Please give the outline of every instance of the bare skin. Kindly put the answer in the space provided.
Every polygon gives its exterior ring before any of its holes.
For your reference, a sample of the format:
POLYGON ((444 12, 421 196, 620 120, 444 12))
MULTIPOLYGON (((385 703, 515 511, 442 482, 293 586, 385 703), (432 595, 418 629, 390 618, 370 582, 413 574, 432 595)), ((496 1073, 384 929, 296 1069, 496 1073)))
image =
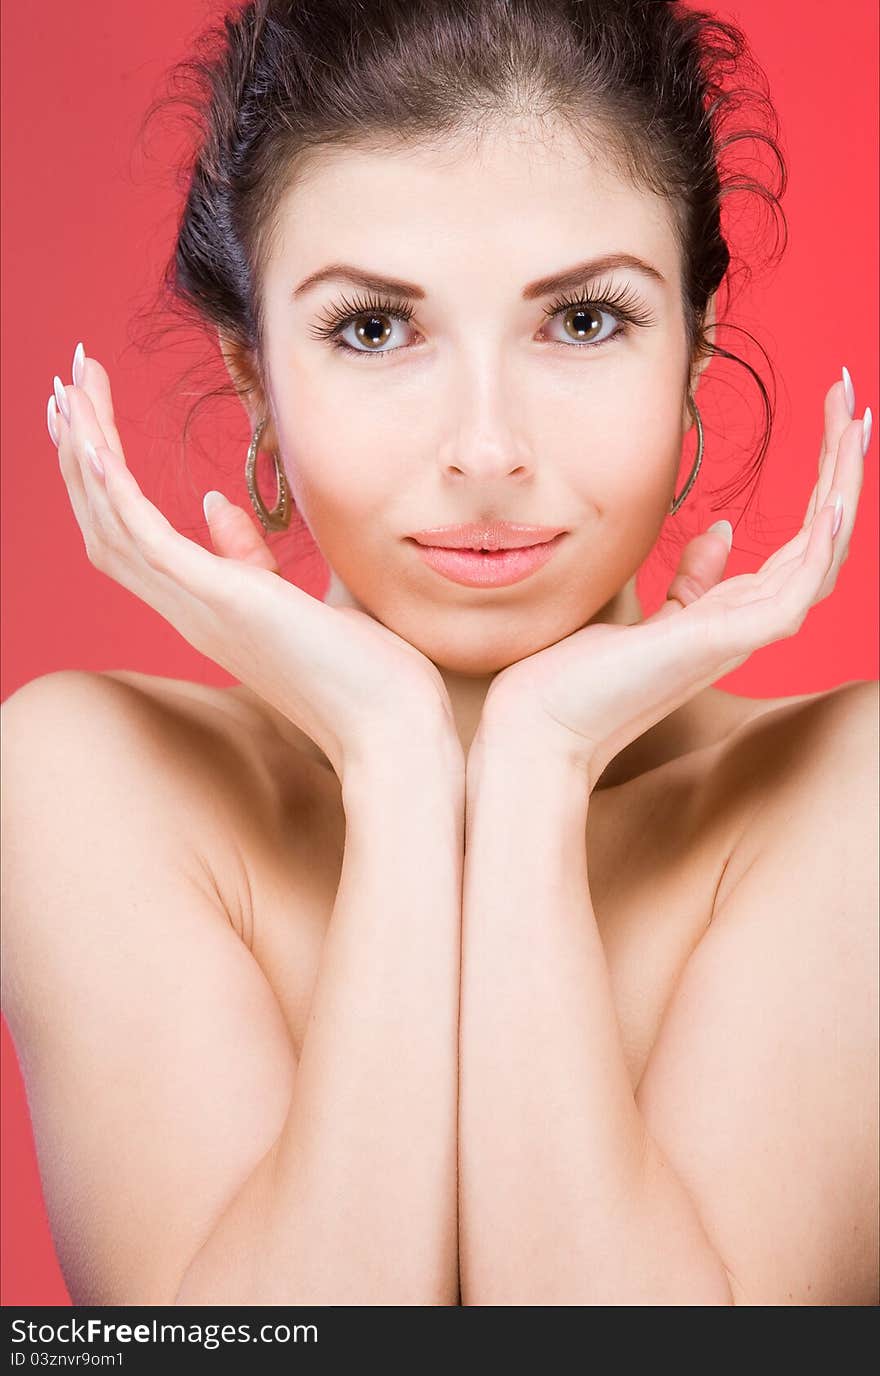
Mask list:
MULTIPOLYGON (((125 730, 135 762, 141 740, 156 776, 164 775, 162 816, 170 831, 186 834, 188 853, 200 857, 222 902, 223 923, 241 954, 223 953, 224 930, 178 923, 167 935, 146 910, 139 916, 132 949, 149 952, 186 976, 194 996, 175 1012, 174 1056, 184 1085, 190 1072, 205 1094, 174 1099, 167 1128, 161 1100, 146 1103, 147 1123, 163 1135, 173 1127, 174 1160, 163 1148, 143 1179, 145 1215, 138 1238, 130 1230, 142 1207, 127 1174, 115 1174, 115 1147, 102 1166, 102 1191, 112 1209, 98 1231, 81 1213, 81 1182, 71 1178, 70 1153, 92 1121, 88 1103, 118 1102, 100 1073, 119 1074, 115 1061, 86 1054, 94 1092, 79 1110, 64 1089, 76 1063, 63 1056, 32 1077, 34 1128, 54 1236, 74 1302, 125 1296, 130 1302, 168 1303, 169 1274, 279 1128, 292 1090, 339 878, 346 831, 338 778, 314 745, 241 686, 223 690, 126 671, 103 674, 124 694, 125 730), (174 1200, 175 1227, 154 1212, 152 1191, 158 1177, 174 1200), (221 989, 215 1014, 205 1003, 196 970, 221 989), (217 1034, 205 1044, 199 1029, 211 1017, 217 1034), (240 1049, 242 1069, 230 1065, 230 1048, 240 1049), (211 1097, 223 1114, 212 1129, 211 1097), (178 814, 168 811, 168 796, 178 796, 178 814)), ((727 891, 806 797, 805 779, 823 791, 836 790, 833 741, 852 740, 862 755, 876 705, 875 685, 853 684, 833 692, 764 701, 708 690, 671 751, 668 737, 643 746, 639 770, 593 792, 585 842, 593 897, 631 1083, 637 1089, 682 976, 727 891)), ((819 1213, 807 1207, 817 1189, 808 1170, 793 1166, 792 1186, 802 1190, 817 1252, 830 1258, 827 1269, 808 1275, 801 1292, 785 1287, 752 1303, 869 1304, 876 1300, 871 1158, 876 1134, 871 1086, 877 1052, 863 1015, 876 999, 863 984, 875 942, 875 928, 859 938, 858 984, 848 992, 856 1028, 841 1032, 850 1048, 843 1061, 833 1039, 802 1071, 821 1093, 830 1073, 843 1098, 858 1095, 867 1115, 861 1131, 841 1121, 836 1169, 854 1184, 819 1213)), ((105 979, 98 947, 81 976, 101 988, 105 979)), ((71 847, 88 847, 88 818, 83 833, 69 825, 71 847)), ((125 1121, 107 1129, 133 1142, 129 1106, 125 1121)), ((865 813, 877 812, 871 784, 863 779, 865 813)), ((140 768, 137 787, 149 791, 151 774, 140 768)), ((791 963, 797 953, 789 947, 771 958, 791 963)), ((724 973, 734 986, 741 975, 734 966, 724 973)), ((851 878, 869 892, 870 874, 851 878)), ((698 1040, 702 1030, 697 1019, 687 1035, 698 1040)), ((804 996, 820 1003, 821 989, 804 996)))
MULTIPOLYGON (((336 575, 327 612, 243 564, 272 571, 272 557, 246 513, 231 507, 210 523, 216 558, 176 536, 140 493, 115 430, 106 373, 94 359, 64 395, 58 453, 91 557, 243 682, 225 692, 128 673, 50 675, 4 706, 4 764, 17 805, 8 820, 9 946, 4 1002, 25 1067, 49 1212, 73 1298, 80 1303, 376 1303, 609 1302, 677 1292, 698 1303, 870 1303, 876 1294, 876 985, 876 921, 871 905, 876 803, 871 764, 876 684, 766 704, 704 688, 601 762, 584 831, 570 775, 548 769, 557 740, 523 692, 497 698, 536 731, 496 736, 468 801, 486 844, 468 851, 482 910, 461 925, 491 936, 566 832, 564 863, 516 917, 537 958, 511 977, 512 943, 468 952, 480 996, 468 1001, 464 1140, 454 1141, 462 779, 450 762, 469 753, 496 681, 559 656, 605 626, 641 645, 633 578, 664 520, 690 422, 684 390, 702 371, 685 358, 675 243, 663 211, 564 142, 551 152, 543 138, 533 160, 520 140, 483 145, 482 157, 334 155, 282 212, 281 249, 266 271, 268 396, 247 392, 250 421, 272 414, 263 443, 283 454, 297 502, 336 575), (481 601, 426 576, 402 537, 425 524, 480 517, 568 523, 571 539, 551 578, 481 601), (338 295, 327 281, 292 304, 291 285, 328 260, 362 261, 367 223, 386 223, 381 267, 430 286, 411 333, 396 322, 394 360, 359 364, 306 334, 315 312, 338 295), (627 247, 662 270, 638 285, 654 322, 586 354, 546 321, 520 285, 595 251, 627 247), (520 1002, 503 1027, 515 1070, 495 1123, 470 1126, 482 1095, 470 1052, 498 1007, 499 988, 520 1002), (581 1189, 610 1163, 629 1169, 632 1142, 590 1158, 572 1128, 600 1133, 632 1091, 656 1146, 616 1193, 581 1189), (545 1232, 563 1216, 583 1250, 598 1236, 611 1264, 566 1273, 545 1232), (511 1173, 512 1195, 498 1213, 497 1127, 517 1146, 506 1169, 558 1152, 549 1169, 511 1173), (527 808, 511 813, 524 735, 543 771, 527 808), (520 1090, 539 1095, 543 1076, 559 1131, 541 1145, 542 1112, 518 1113, 520 1090), (623 1063, 626 1073, 580 1118, 563 1079, 591 1089, 623 1063), (463 1228, 456 1215, 455 1145, 464 1168, 463 1228), (696 1233, 699 1213, 712 1216, 714 1253, 696 1233), (572 981, 589 927, 589 978, 572 981), (569 998, 569 1031, 554 1018, 556 992, 569 998), (88 441, 107 465, 98 481, 85 459, 88 441), (633 1206, 598 1220, 588 1214, 625 1197, 633 1206), (554 817, 535 862, 528 839, 554 817), (364 753, 339 789, 352 742, 364 753), (669 1244, 677 1265, 649 1273, 669 1244), (379 730, 384 688, 398 694, 379 730), (529 996, 551 999, 530 1022, 529 996), (473 1223, 496 1207, 496 1230, 473 1223)), ((854 519, 862 473, 854 418, 839 383, 828 392, 819 476, 807 522, 832 587, 854 519), (843 491, 845 519, 836 548, 824 504, 833 485, 843 491)), ((654 687, 650 663, 627 686, 654 687)), ((804 541, 781 555, 802 567, 804 541)))
MULTIPOLYGON (((750 699, 711 688, 691 703, 687 719, 641 743, 639 769, 631 774, 620 757, 593 794, 586 843, 591 885, 619 999, 618 1011, 625 1045, 630 1049, 633 1084, 637 1084, 682 961, 710 921, 721 877, 747 833, 749 850, 762 844, 766 816, 748 829, 757 798, 766 799, 782 789, 793 742, 810 737, 807 725, 825 703, 848 690, 771 699, 750 699), (747 759, 738 790, 711 786, 722 768, 731 769, 735 751, 747 759), (646 963, 646 921, 665 935, 646 963), (655 902, 658 882, 663 902, 655 902)), ((222 690, 124 670, 106 674, 136 689, 196 739, 204 729, 219 732, 230 744, 227 782, 236 825, 234 835, 205 818, 202 838, 232 923, 263 970, 284 1013, 294 1052, 301 1046, 320 949, 333 904, 344 845, 345 819, 339 784, 328 761, 311 740, 240 685, 222 690), (291 923, 290 893, 302 896, 302 925, 291 923), (266 828, 262 808, 273 807, 272 825, 266 828)))

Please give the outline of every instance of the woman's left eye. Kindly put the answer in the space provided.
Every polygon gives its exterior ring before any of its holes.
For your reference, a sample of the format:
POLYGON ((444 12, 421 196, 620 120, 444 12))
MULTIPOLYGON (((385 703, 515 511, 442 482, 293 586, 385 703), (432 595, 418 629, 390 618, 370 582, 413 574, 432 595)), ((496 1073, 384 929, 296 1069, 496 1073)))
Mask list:
POLYGON ((605 343, 625 332, 626 327, 622 318, 603 303, 595 302, 580 302, 569 304, 554 312, 550 317, 551 322, 558 319, 562 329, 567 337, 567 341, 573 342, 576 346, 588 346, 595 347, 605 343), (609 330, 608 321, 614 327, 609 330), (607 318, 604 326, 602 317, 607 318))

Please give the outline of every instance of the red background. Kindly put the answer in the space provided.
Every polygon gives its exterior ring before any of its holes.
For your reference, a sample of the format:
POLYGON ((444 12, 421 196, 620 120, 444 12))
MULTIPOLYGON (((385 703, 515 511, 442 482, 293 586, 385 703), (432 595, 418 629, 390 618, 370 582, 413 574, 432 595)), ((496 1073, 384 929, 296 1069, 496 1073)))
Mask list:
MULTIPOLYGON (((61 668, 128 668, 222 685, 230 681, 145 605, 89 564, 46 430, 45 412, 54 372, 70 382, 71 355, 78 339, 108 367, 129 462, 148 494, 185 533, 206 542, 199 499, 210 485, 247 505, 242 466, 248 438, 243 412, 224 410, 225 429, 215 428, 204 458, 184 469, 173 392, 192 356, 175 348, 144 354, 137 346, 132 323, 154 292, 172 242, 180 195, 168 170, 181 148, 157 129, 141 142, 138 129, 168 67, 190 50, 193 36, 227 7, 203 0, 154 0, 149 6, 45 0, 39 9, 14 3, 3 8, 3 219, 2 518, 3 625, 2 698, 36 676, 61 668)), ((858 523, 834 594, 812 610, 797 636, 768 647, 721 683, 729 691, 759 697, 804 693, 878 675, 878 282, 877 89, 878 11, 875 0, 855 0, 832 11, 818 0, 743 1, 706 7, 742 25, 769 79, 791 180, 784 202, 791 242, 781 265, 737 302, 733 319, 760 338, 778 369, 777 424, 753 512, 738 527, 729 572, 747 572, 797 531, 812 487, 821 436, 822 398, 845 362, 854 380, 858 416, 869 403, 875 418, 858 523)), ((9 1305, 70 1303, 48 1231, 23 1087, 11 1036, 2 1024, 2 1303, 9 1305)), ((701 479, 737 436, 738 414, 759 418, 757 394, 741 370, 726 364, 723 384, 705 388, 706 451, 701 479)), ((327 570, 318 556, 301 556, 281 537, 285 574, 319 596, 327 570)), ((645 571, 646 612, 665 590, 662 565, 645 571)), ((700 517, 700 480, 682 514, 700 517)), ((742 355, 742 337, 723 333, 718 342, 742 355)), ((764 363, 750 353, 750 361, 766 379, 764 363)), ((705 512, 710 520, 740 511, 705 512)))

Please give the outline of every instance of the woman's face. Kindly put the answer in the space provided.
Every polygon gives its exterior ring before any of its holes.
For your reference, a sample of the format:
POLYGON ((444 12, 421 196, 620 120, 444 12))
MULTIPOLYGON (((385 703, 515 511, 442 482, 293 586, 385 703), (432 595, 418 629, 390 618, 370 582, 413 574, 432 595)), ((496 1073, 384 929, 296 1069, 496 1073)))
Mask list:
POLYGON ((465 674, 490 674, 573 633, 618 594, 650 552, 679 482, 683 435, 692 423, 685 407, 687 365, 677 250, 665 202, 632 189, 593 159, 567 130, 540 134, 526 122, 475 142, 396 152, 325 151, 282 203, 277 245, 264 277, 266 370, 273 435, 263 443, 279 449, 295 500, 320 550, 351 599, 442 667, 465 674), (551 561, 519 582, 503 587, 472 587, 451 581, 424 562, 410 536, 423 528, 492 519, 565 528, 551 561), (569 289, 534 284, 602 256, 629 253, 654 269, 653 274, 630 265, 576 275, 569 289), (420 293, 368 289, 336 270, 304 288, 305 279, 339 264, 418 286, 420 293), (643 322, 635 325, 602 306, 554 308, 560 300, 582 301, 620 295, 643 322), (332 341, 317 333, 353 303, 360 312, 332 341))

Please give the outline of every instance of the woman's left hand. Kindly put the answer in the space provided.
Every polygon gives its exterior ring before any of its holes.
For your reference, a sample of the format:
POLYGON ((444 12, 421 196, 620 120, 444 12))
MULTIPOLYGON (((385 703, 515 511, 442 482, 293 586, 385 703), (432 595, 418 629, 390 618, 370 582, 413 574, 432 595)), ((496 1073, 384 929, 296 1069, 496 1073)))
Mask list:
POLYGON ((810 608, 831 593, 848 549, 863 478, 863 420, 850 418, 841 382, 828 391, 818 474, 801 531, 766 560, 757 572, 709 583, 722 572, 727 560, 726 542, 718 533, 703 532, 688 546, 663 608, 635 625, 591 623, 551 646, 498 672, 489 689, 474 744, 479 748, 499 740, 528 751, 555 752, 585 770, 591 791, 608 762, 632 741, 706 687, 743 663, 757 648, 797 634, 810 608), (832 536, 834 495, 843 498, 842 520, 836 536, 832 536))

